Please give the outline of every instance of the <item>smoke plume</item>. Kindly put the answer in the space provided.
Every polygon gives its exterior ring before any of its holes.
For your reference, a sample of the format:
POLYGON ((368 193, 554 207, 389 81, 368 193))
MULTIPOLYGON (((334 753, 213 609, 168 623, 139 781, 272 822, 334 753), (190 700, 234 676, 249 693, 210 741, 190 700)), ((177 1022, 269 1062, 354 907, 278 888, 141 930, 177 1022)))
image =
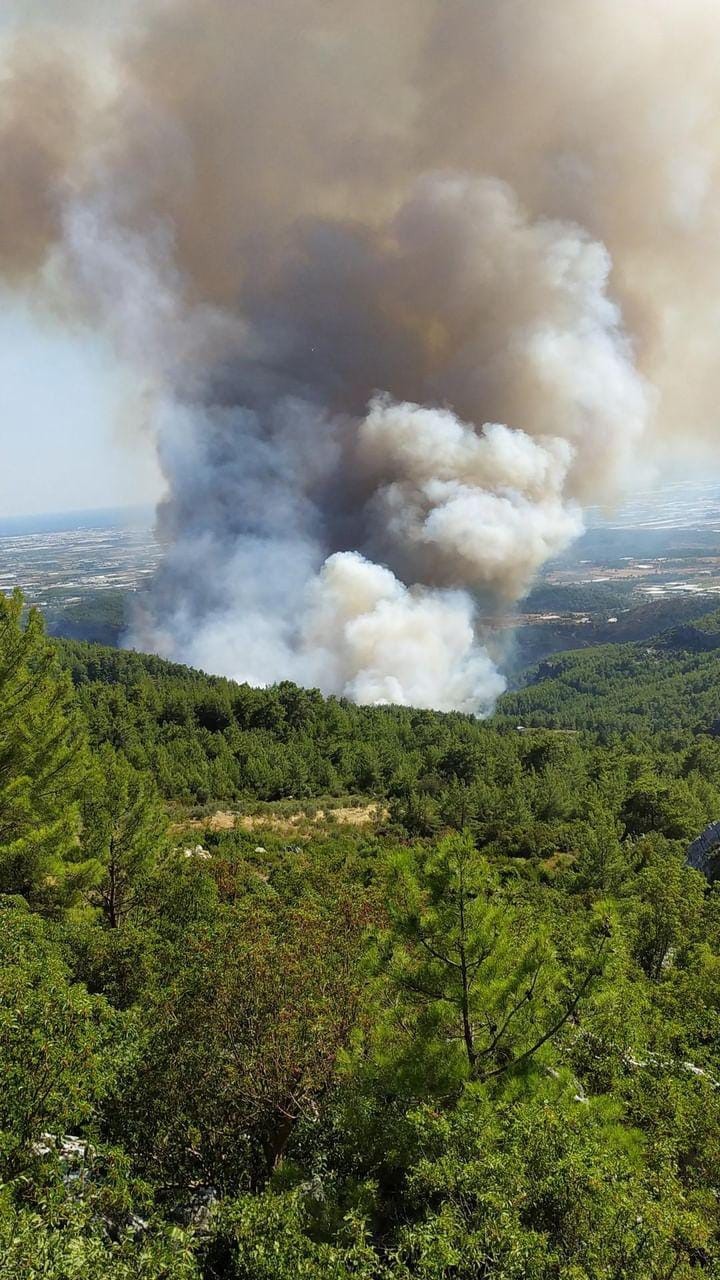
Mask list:
POLYGON ((439 0, 263 0, 148 0, 103 23, 51 6, 5 48, 0 144, 10 195, 0 211, 0 266, 10 287, 32 289, 63 321, 104 327, 145 388, 169 493, 157 516, 168 552, 134 627, 136 644, 260 684, 290 678, 357 699, 484 712, 504 686, 484 641, 484 624, 522 598, 538 569, 580 533, 583 502, 611 502, 668 449, 712 444, 718 391, 715 351, 720 219, 720 13, 714 0, 439 0))

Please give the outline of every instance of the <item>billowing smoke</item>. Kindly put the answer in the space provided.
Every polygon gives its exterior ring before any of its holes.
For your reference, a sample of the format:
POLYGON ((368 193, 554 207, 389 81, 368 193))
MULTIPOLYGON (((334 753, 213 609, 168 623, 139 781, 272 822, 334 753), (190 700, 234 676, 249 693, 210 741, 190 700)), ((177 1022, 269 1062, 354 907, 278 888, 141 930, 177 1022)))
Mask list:
POLYGON ((388 570, 351 551, 330 556, 312 585, 309 611, 303 625, 302 645, 317 679, 363 703, 398 703, 471 711, 486 705, 503 690, 504 683, 485 652, 475 642, 473 608, 466 592, 407 588, 388 570))
POLYGON ((720 13, 714 0, 427 0, 263 0, 149 0, 127 8, 126 22, 83 18, 29 27, 6 52, 0 147, 13 194, 0 211, 0 266, 12 287, 33 288, 60 317, 104 327, 145 387, 169 493, 158 514, 168 553, 135 625, 135 643, 260 684, 289 677, 358 699, 484 712, 504 685, 488 651, 484 625, 523 597, 538 569, 579 534, 583 502, 611 502, 674 442, 713 440, 718 388, 715 336, 720 264, 720 77, 715 52, 720 13))

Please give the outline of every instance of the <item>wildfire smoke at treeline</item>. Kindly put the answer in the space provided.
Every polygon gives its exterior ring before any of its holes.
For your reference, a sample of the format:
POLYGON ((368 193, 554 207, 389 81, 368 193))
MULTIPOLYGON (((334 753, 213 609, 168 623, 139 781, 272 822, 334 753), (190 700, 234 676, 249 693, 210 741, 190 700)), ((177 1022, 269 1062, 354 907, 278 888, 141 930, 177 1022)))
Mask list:
POLYGON ((479 620, 521 599, 537 570, 581 531, 583 501, 613 501, 664 451, 713 443, 718 387, 716 344, 720 230, 720 10, 712 0, 344 0, 148 0, 89 32, 79 9, 75 41, 62 4, 64 43, 49 16, 5 49, 0 143, 6 196, 0 208, 0 263, 9 288, 32 292, 62 320, 102 326, 142 381, 168 491, 158 519, 169 549, 135 626, 134 642, 214 671, 261 683, 289 678, 357 699, 483 712, 504 684, 482 641, 479 620))

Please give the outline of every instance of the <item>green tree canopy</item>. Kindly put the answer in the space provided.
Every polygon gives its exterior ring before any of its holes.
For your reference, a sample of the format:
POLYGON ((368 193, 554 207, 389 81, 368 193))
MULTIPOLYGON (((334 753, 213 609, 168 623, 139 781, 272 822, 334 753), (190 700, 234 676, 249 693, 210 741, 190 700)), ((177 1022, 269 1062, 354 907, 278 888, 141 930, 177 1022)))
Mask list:
POLYGON ((166 823, 152 777, 135 769, 122 753, 105 743, 94 758, 84 789, 81 808, 83 856, 96 864, 96 873, 87 894, 91 902, 98 903, 107 926, 115 928, 127 918, 135 906, 138 886, 151 870, 162 847, 166 823))
MULTIPOLYGON (((24 620, 22 596, 17 592, 10 598, 0 595, 0 892, 21 895, 34 905, 53 905, 67 888, 68 856, 76 851, 78 824, 77 799, 85 765, 85 743, 83 727, 73 708, 70 682, 57 667, 53 649, 45 638, 41 616, 32 609, 24 620)), ((82 873, 76 860, 74 875, 82 873)))
POLYGON ((513 1066, 525 1062, 554 1037, 577 1007, 597 968, 591 960, 574 993, 562 995, 563 974, 546 933, 502 900, 497 879, 467 834, 447 836, 431 851, 410 851, 392 861, 388 887, 390 973, 401 994, 417 1012, 419 1033, 463 1048, 468 1078, 478 1080, 493 1078, 513 1066))

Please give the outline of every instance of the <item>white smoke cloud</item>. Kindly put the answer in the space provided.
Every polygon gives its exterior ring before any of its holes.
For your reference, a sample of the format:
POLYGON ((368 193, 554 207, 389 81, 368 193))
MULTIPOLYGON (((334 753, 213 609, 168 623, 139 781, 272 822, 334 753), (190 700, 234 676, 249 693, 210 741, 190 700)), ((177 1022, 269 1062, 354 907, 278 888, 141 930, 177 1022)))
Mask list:
POLYGON ((258 684, 289 677, 355 698, 486 711, 503 683, 482 643, 483 622, 522 598, 537 571, 581 531, 583 502, 612 502, 671 441, 716 440, 717 237, 720 226, 720 94, 715 51, 720 12, 712 0, 546 0, 399 0, 317 6, 313 0, 240 0, 208 10, 199 0, 150 0, 133 8, 126 40, 115 27, 100 77, 31 27, 8 60, 0 133, 9 197, 0 210, 0 268, 9 282, 44 291, 56 309, 105 329, 156 399, 155 428, 169 495, 158 516, 169 550, 136 626, 135 642, 258 684))
POLYGON ((612 264, 607 247, 574 222, 529 217, 511 186, 494 178, 438 173, 422 176, 396 217, 396 234, 408 276, 407 290, 411 304, 431 309, 427 321, 439 325, 448 354, 431 380, 432 390, 474 423, 486 421, 488 404, 496 411, 498 420, 534 436, 561 437, 573 445, 574 461, 568 480, 568 492, 582 498, 613 497, 629 479, 654 409, 654 394, 637 367, 619 307, 608 294, 612 264))
POLYGON ((583 529, 578 505, 563 496, 574 450, 563 438, 533 438, 499 424, 487 424, 478 432, 447 410, 434 410, 377 399, 359 430, 359 454, 372 466, 382 459, 382 480, 372 500, 373 525, 381 530, 385 545, 394 544, 400 558, 421 581, 430 573, 452 585, 489 590, 502 599, 518 600, 543 562, 566 547, 583 529))
POLYGON ((302 649, 311 655, 321 683, 361 703, 385 703, 478 713, 487 712, 506 685, 485 650, 476 644, 473 603, 465 592, 406 588, 390 571, 367 560, 356 552, 336 553, 328 559, 312 587, 310 607, 303 624, 302 649))

